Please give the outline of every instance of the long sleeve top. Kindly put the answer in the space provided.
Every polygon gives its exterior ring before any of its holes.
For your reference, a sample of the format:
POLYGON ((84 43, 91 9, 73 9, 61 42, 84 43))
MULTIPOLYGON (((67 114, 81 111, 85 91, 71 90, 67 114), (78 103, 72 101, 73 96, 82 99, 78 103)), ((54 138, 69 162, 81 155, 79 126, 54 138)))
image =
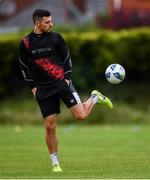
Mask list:
POLYGON ((52 32, 52 31, 47 33, 41 34, 36 34, 32 32, 23 38, 20 43, 19 58, 19 62, 20 66, 24 79, 30 88, 31 90, 35 87, 42 87, 40 88, 50 87, 54 84, 59 83, 61 80, 66 79, 70 80, 71 78, 72 66, 71 59, 68 48, 62 36, 58 33, 52 32))

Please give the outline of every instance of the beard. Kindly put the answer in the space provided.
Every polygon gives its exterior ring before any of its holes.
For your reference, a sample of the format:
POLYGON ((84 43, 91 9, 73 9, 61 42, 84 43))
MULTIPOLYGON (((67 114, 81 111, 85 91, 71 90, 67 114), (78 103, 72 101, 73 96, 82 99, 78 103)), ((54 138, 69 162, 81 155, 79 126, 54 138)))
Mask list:
POLYGON ((49 27, 44 29, 41 31, 44 33, 46 33, 51 31, 51 27, 49 27))

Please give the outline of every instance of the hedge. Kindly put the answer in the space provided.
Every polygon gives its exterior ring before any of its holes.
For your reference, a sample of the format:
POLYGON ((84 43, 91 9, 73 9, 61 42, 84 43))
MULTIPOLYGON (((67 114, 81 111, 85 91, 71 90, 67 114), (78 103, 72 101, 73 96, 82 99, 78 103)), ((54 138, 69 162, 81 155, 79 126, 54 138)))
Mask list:
MULTIPOLYGON (((94 31, 90 32, 86 31, 78 32, 73 31, 65 33, 63 35, 68 45, 72 59, 73 65, 73 73, 72 77, 77 88, 84 92, 88 89, 90 90, 93 87, 97 88, 97 87, 106 82, 104 75, 104 72, 107 66, 112 63, 119 63, 123 65, 126 70, 127 74, 127 81, 131 82, 138 80, 138 82, 148 82, 149 78, 150 66, 150 28, 138 28, 140 29, 123 30, 119 31, 101 30, 98 29, 94 31)), ((21 34, 4 35, 0 37, 0 62, 1 66, 0 79, 0 96, 8 94, 14 94, 16 91, 18 94, 18 89, 24 89, 24 85, 18 64, 18 45, 23 33, 19 33, 21 34)))

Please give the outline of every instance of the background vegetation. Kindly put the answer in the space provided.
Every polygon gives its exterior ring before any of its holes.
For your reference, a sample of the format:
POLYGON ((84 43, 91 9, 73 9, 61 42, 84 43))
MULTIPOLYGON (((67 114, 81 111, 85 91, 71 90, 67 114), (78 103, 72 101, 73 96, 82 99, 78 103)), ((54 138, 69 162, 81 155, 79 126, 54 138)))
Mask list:
MULTIPOLYGON (((150 105, 149 107, 150 96, 149 92, 150 88, 149 80, 150 64, 150 28, 126 29, 118 31, 102 30, 95 28, 87 28, 86 32, 82 27, 71 30, 74 28, 62 28, 58 27, 53 31, 59 31, 64 37, 68 45, 72 59, 73 65, 73 73, 72 78, 76 88, 80 94, 83 93, 83 100, 94 89, 98 89, 108 96, 111 97, 115 104, 115 109, 108 113, 106 108, 99 111, 98 107, 96 107, 93 114, 87 122, 101 122, 99 123, 108 122, 149 122, 150 120, 150 105), (124 66, 126 73, 126 78, 123 83, 116 85, 112 85, 106 81, 104 74, 106 67, 112 63, 118 63, 124 66), (100 120, 96 117, 102 117, 100 120)), ((18 115, 21 111, 22 121, 35 122, 39 122, 36 120, 41 118, 38 107, 34 103, 30 93, 27 89, 22 77, 18 63, 18 47, 21 38, 27 34, 31 30, 26 30, 13 34, 7 34, 0 37, 0 63, 1 67, 0 78, 0 96, 1 100, 0 107, 0 123, 11 122, 20 122, 18 115)), ((62 118, 62 122, 70 122, 71 116, 65 109, 63 105, 62 107, 65 112, 62 118)))
MULTIPOLYGON (((101 81, 105 81, 104 76, 104 72, 107 66, 112 63, 118 63, 122 64, 125 68, 127 72, 127 81, 135 81, 137 80, 143 82, 148 81, 150 68, 150 29, 148 28, 141 28, 143 29, 125 30, 117 31, 117 32, 105 30, 85 31, 84 32, 76 31, 63 33, 63 35, 66 40, 69 47, 73 63, 73 78, 77 87, 84 92, 88 89, 92 87, 96 87, 98 88, 101 81)), ((0 91, 1 95, 5 94, 10 86, 13 94, 15 92, 17 87, 23 84, 22 79, 20 82, 21 77, 20 70, 18 66, 18 50, 19 42, 23 35, 27 33, 17 33, 19 34, 5 35, 1 36, 0 41, 0 59, 2 70, 1 68, 0 78, 1 82, 0 87, 0 91)))

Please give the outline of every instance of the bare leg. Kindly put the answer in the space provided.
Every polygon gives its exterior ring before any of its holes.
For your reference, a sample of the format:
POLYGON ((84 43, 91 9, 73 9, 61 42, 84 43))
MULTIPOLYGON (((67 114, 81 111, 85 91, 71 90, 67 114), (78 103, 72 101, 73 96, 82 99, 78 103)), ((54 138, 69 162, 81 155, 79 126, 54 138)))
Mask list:
POLYGON ((92 100, 91 99, 90 97, 88 100, 83 103, 83 105, 85 109, 88 113, 89 115, 90 113, 93 108, 94 104, 92 100))
POLYGON ((50 155, 51 160, 52 162, 53 168, 53 172, 61 172, 62 170, 59 165, 59 162, 57 158, 57 144, 56 129, 56 124, 57 118, 56 114, 52 114, 54 115, 50 115, 45 118, 44 119, 44 124, 46 131, 46 141, 50 155))
POLYGON ((54 115, 46 116, 48 117, 44 118, 44 124, 46 132, 46 142, 48 147, 49 153, 56 153, 57 151, 57 144, 56 129, 56 123, 57 119, 56 114, 52 114, 54 115))
POLYGON ((94 103, 92 99, 90 97, 86 102, 78 104, 70 108, 70 110, 76 119, 80 120, 84 120, 88 117, 92 110, 94 106, 94 103))

